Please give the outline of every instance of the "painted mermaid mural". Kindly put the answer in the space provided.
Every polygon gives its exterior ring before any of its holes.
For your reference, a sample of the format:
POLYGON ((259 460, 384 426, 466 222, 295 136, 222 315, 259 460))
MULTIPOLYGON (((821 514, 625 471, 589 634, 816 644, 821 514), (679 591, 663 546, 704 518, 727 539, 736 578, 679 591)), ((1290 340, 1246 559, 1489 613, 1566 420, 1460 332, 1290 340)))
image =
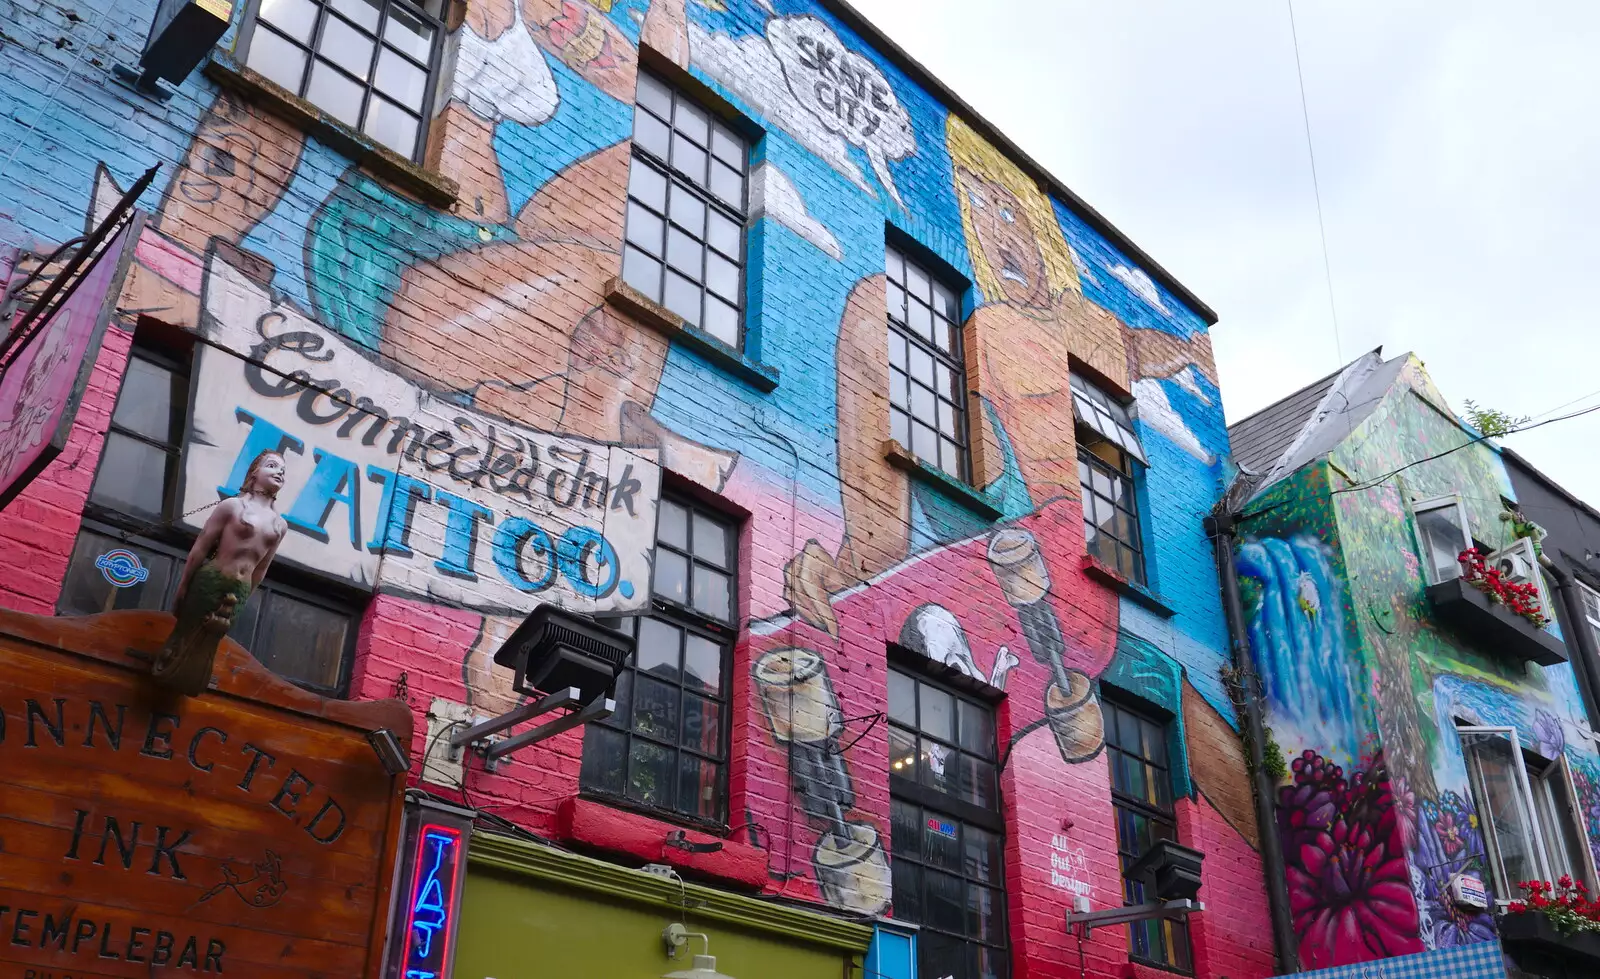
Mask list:
MULTIPOLYGON (((654 453, 667 470, 749 512, 752 538, 786 543, 751 553, 740 606, 749 634, 736 662, 771 735, 749 763, 786 773, 791 798, 753 797, 745 817, 755 837, 789 826, 797 842, 772 855, 772 874, 786 893, 874 914, 888 905, 888 799, 861 774, 881 768, 885 737, 857 726, 876 696, 857 665, 895 643, 1006 693, 1001 750, 1046 765, 1017 791, 1044 793, 1066 765, 1102 766, 1104 735, 1097 684, 1126 639, 1137 639, 1180 678, 1171 712, 1232 744, 1232 709, 1215 677, 1223 643, 1220 616, 1206 610, 1145 628, 1154 618, 1082 572, 1084 529, 1068 374, 1085 368, 1139 403, 1141 433, 1164 486, 1216 486, 1228 451, 1205 322, 975 130, 874 54, 846 27, 790 0, 491 0, 471 3, 453 36, 455 74, 430 129, 427 162, 459 185, 458 203, 444 210, 400 192, 273 115, 226 93, 197 108, 196 137, 174 170, 140 249, 125 306, 181 328, 202 323, 209 262, 223 262, 377 362, 443 401, 528 428, 654 453), (620 268, 641 43, 767 127, 749 172, 751 269, 765 262, 763 323, 752 305, 749 347, 782 381, 765 397, 607 304, 604 287, 620 268), (943 262, 972 283, 967 333, 977 339, 970 414, 985 466, 978 488, 1003 517, 991 522, 884 461, 884 225, 936 247, 943 262), (816 99, 825 64, 851 64, 875 122, 816 99)), ((411 607, 463 626, 470 648, 448 647, 461 681, 450 697, 488 714, 516 701, 488 660, 520 618, 453 608, 439 595, 405 595, 411 607)), ((1212 502, 1183 499, 1187 507, 1153 508, 1148 560, 1183 607, 1213 610, 1215 583, 1197 528, 1185 515, 1212 502)), ((1241 840, 1253 836, 1253 815, 1221 788, 1227 764, 1197 764, 1196 780, 1241 840)), ((117 164, 97 174, 91 212, 116 198, 117 164)), ((1115 879, 1114 855, 1096 872, 1115 879)))
POLYGON ((1458 725, 1516 728, 1525 750, 1569 765, 1592 847, 1598 840, 1596 773, 1600 765, 1569 666, 1529 667, 1477 648, 1432 619, 1406 501, 1459 493, 1475 538, 1503 546, 1507 523, 1499 518, 1501 498, 1511 492, 1497 455, 1467 442, 1418 362, 1389 362, 1395 382, 1368 414, 1336 421, 1349 432, 1328 454, 1259 491, 1244 507, 1236 556, 1254 662, 1262 678, 1270 728, 1288 769, 1278 792, 1278 825, 1302 967, 1324 968, 1495 938, 1492 916, 1459 907, 1449 894, 1452 878, 1468 873, 1494 888, 1483 817, 1474 804, 1458 725), (1437 453, 1439 461, 1408 468, 1403 478, 1365 486, 1342 473, 1382 473, 1437 453))

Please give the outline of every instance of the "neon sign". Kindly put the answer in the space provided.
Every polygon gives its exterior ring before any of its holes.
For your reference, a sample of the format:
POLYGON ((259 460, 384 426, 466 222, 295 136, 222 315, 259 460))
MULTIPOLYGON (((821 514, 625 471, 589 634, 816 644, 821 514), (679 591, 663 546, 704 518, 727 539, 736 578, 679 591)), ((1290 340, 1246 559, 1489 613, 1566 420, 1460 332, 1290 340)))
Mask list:
POLYGON ((455 904, 455 892, 461 855, 461 834, 460 829, 426 822, 420 828, 413 866, 414 876, 409 894, 404 953, 399 974, 406 979, 436 979, 447 974, 450 940, 455 904))

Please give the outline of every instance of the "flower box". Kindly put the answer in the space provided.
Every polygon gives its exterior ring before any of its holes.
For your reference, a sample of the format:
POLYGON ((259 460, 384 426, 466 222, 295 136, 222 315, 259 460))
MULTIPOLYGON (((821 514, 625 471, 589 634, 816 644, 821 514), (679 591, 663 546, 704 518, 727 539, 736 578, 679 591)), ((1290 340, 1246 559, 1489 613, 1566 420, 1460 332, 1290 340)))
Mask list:
POLYGON ((1600 932, 1581 932, 1571 935, 1562 935, 1543 914, 1530 911, 1505 915, 1499 919, 1500 936, 1507 952, 1525 968, 1531 968, 1535 963, 1558 963, 1565 966, 1584 966, 1596 970, 1595 974, 1600 974, 1600 932))
POLYGON ((1460 578, 1454 578, 1429 587, 1427 593, 1437 619, 1452 629, 1466 642, 1489 651, 1495 651, 1544 666, 1558 665, 1568 661, 1565 645, 1557 638, 1501 604, 1492 601, 1485 592, 1460 578))

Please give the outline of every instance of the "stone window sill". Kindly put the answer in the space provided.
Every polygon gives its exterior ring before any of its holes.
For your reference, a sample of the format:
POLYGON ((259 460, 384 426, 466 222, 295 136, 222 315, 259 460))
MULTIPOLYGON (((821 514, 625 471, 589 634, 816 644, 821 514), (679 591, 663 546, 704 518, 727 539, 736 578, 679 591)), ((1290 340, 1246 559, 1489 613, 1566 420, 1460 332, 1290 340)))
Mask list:
POLYGON ((773 391, 779 383, 779 371, 775 368, 747 358, 743 353, 688 323, 680 316, 667 309, 627 284, 619 277, 612 277, 605 286, 605 301, 613 307, 673 340, 681 343, 725 371, 764 393, 773 391))
POLYGON ((891 438, 882 443, 883 456, 891 465, 908 473, 911 477, 926 483, 990 522, 1000 519, 1004 512, 976 489, 923 462, 899 441, 891 438))
POLYGON ((1080 568, 1091 578, 1107 586, 1159 616, 1170 619, 1176 615, 1176 611, 1166 604, 1157 594, 1145 587, 1127 579, 1092 555, 1084 554, 1080 568))
POLYGON ((455 181, 415 164, 357 131, 325 114, 312 103, 292 94, 255 71, 237 63, 227 52, 215 51, 206 64, 203 72, 215 82, 278 115, 347 156, 374 174, 434 207, 448 208, 457 203, 460 188, 455 181))

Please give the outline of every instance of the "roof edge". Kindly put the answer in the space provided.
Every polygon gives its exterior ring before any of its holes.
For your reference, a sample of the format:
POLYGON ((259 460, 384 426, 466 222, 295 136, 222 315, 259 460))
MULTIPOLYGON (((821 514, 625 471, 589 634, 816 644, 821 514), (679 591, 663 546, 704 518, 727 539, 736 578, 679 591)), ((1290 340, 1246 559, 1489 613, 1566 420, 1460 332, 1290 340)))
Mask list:
POLYGON ((1369 354, 1382 354, 1382 344, 1340 366, 1330 373, 1298 387, 1282 397, 1246 416, 1226 425, 1230 433, 1233 428, 1269 411, 1296 397, 1308 389, 1335 379, 1351 365, 1369 354))
POLYGON ((942 100, 950 110, 958 110, 969 125, 1007 155, 1033 178, 1046 186, 1098 232, 1106 237, 1204 320, 1208 327, 1215 325, 1220 317, 1211 308, 1101 214, 1018 146, 969 104, 845 0, 818 0, 819 4, 868 41, 900 69, 942 100))
POLYGON ((1565 499, 1575 507, 1583 511, 1598 523, 1600 523, 1600 510, 1576 496, 1559 483, 1529 462, 1525 457, 1511 449, 1501 445, 1497 447, 1503 457, 1508 457, 1521 467, 1531 476, 1565 499))

